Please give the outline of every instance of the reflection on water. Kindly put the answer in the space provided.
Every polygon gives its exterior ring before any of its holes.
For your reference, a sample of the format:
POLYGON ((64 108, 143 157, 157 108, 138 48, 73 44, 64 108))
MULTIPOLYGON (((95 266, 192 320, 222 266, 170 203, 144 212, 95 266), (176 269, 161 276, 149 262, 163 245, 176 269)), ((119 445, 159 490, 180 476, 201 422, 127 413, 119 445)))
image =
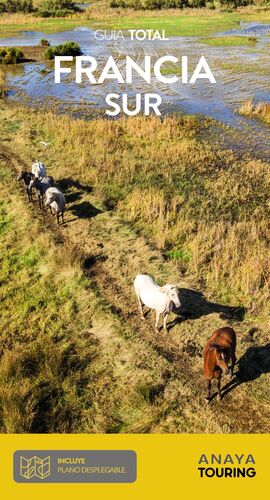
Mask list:
MULTIPOLYGON (((84 54, 92 55, 98 60, 101 70, 110 55, 114 57, 120 70, 124 75, 125 56, 129 55, 139 64, 143 66, 144 56, 151 55, 153 61, 166 54, 174 55, 180 59, 184 55, 188 55, 190 73, 193 72, 200 57, 205 56, 218 82, 215 86, 204 79, 192 85, 183 84, 179 81, 172 85, 159 82, 153 77, 151 84, 147 84, 139 77, 135 77, 132 84, 119 84, 113 80, 105 82, 101 85, 91 85, 87 79, 80 85, 75 84, 75 72, 63 76, 61 86, 54 83, 53 62, 31 63, 8 68, 8 84, 17 91, 11 98, 22 99, 22 95, 31 98, 31 104, 44 104, 55 107, 57 102, 63 110, 79 116, 89 116, 93 110, 99 110, 104 116, 105 94, 126 92, 133 101, 136 93, 156 92, 160 94, 163 100, 162 111, 168 113, 179 111, 190 113, 202 113, 239 129, 248 124, 248 129, 252 129, 251 123, 235 113, 240 103, 251 97, 257 100, 270 101, 269 64, 270 26, 253 23, 240 23, 239 29, 225 33, 246 36, 256 36, 257 40, 253 46, 230 47, 210 46, 200 42, 199 37, 170 37, 170 41, 132 41, 127 38, 120 41, 96 41, 93 30, 83 27, 77 28, 71 31, 47 35, 37 32, 23 32, 15 38, 1 39, 1 45, 38 45, 41 38, 47 38, 52 46, 72 39, 79 43, 84 54)), ((264 130, 265 146, 260 140, 260 149, 269 152, 270 133, 262 123, 255 126, 264 130)), ((220 32, 217 36, 225 34, 220 32)))

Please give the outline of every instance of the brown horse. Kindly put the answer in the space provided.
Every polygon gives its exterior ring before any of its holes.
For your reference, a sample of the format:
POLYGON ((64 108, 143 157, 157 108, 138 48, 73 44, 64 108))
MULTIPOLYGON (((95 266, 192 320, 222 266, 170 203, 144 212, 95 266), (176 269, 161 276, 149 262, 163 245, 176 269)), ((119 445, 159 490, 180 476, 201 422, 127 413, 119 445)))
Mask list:
POLYGON ((206 399, 210 403, 211 383, 212 379, 217 378, 218 400, 221 400, 221 391, 220 387, 221 383, 221 377, 223 370, 225 374, 229 374, 229 368, 228 364, 231 360, 231 376, 233 376, 233 371, 236 360, 235 352, 236 346, 236 335, 234 330, 230 327, 225 327, 217 329, 213 332, 211 337, 207 342, 204 351, 204 375, 207 381, 208 395, 206 399))

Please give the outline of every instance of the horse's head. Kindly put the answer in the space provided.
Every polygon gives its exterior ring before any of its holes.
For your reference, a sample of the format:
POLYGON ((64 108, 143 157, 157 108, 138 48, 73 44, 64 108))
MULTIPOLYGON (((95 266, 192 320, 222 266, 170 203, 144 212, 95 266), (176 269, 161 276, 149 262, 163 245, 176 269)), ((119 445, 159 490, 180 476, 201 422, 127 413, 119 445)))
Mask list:
POLYGON ((215 350, 215 360, 216 364, 226 375, 229 373, 229 369, 227 357, 225 348, 217 344, 213 344, 215 343, 211 344, 211 348, 215 350))
POLYGON ((166 294, 169 298, 171 302, 175 305, 176 308, 180 308, 181 306, 180 300, 179 297, 179 293, 178 288, 174 285, 168 284, 161 287, 161 291, 166 294))
POLYGON ((26 172, 22 170, 18 176, 17 177, 17 181, 19 181, 23 179, 25 177, 26 173, 26 172))
POLYGON ((48 189, 46 192, 46 198, 45 207, 47 207, 53 203, 55 201, 57 201, 57 194, 54 192, 50 192, 48 189))
POLYGON ((30 172, 29 172, 22 170, 18 176, 17 179, 17 181, 23 180, 27 186, 30 182, 34 177, 34 175, 30 172))

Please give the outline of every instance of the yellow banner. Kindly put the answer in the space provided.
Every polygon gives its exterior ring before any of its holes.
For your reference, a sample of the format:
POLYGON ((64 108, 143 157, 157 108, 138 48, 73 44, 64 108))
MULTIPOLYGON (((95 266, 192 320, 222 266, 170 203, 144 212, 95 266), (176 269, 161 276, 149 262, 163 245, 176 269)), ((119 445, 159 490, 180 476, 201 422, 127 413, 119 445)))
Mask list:
POLYGON ((2 498, 36 500, 36 498, 50 500, 64 498, 65 500, 91 498, 102 500, 115 499, 120 500, 134 499, 196 498, 204 499, 213 498, 221 499, 236 498, 254 499, 259 493, 268 491, 270 435, 1 435, 0 470, 0 489, 2 498), (70 450, 79 450, 81 458, 76 458, 76 468, 84 462, 84 452, 98 450, 126 450, 135 452, 137 460, 137 476, 134 482, 124 484, 80 483, 47 483, 51 471, 47 464, 54 449, 58 452, 62 472, 64 463, 72 468, 71 459, 63 459, 63 456, 74 456, 70 450), (28 469, 21 483, 14 481, 14 453, 21 449, 24 454, 28 453, 27 457, 23 457, 23 466, 26 467, 30 451, 38 464, 42 463, 42 476, 38 483, 26 482, 35 473, 34 469, 28 469), (45 465, 40 459, 46 454, 45 465), (40 451, 41 457, 37 457, 40 451))

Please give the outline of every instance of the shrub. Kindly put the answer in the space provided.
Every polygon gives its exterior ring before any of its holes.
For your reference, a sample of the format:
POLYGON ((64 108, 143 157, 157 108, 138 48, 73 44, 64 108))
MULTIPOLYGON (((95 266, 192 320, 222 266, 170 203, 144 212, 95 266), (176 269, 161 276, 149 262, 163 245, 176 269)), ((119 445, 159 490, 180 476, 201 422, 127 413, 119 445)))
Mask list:
POLYGON ((145 0, 144 5, 145 9, 150 10, 155 10, 160 9, 164 6, 163 5, 164 0, 145 0))
POLYGON ((188 7, 195 8, 205 7, 206 2, 204 1, 206 0, 188 0, 188 7))
POLYGON ((33 0, 2 0, 0 3, 0 13, 6 13, 4 12, 11 13, 22 12, 26 13, 30 13, 35 11, 33 4, 33 0))
POLYGON ((136 10, 141 10, 143 9, 143 5, 141 1, 142 0, 133 0, 132 3, 130 3, 129 7, 131 7, 135 9, 136 10))
POLYGON ((41 17, 65 17, 76 12, 81 12, 81 10, 73 1, 67 0, 48 0, 43 3, 41 7, 39 8, 38 13, 41 17))
POLYGON ((220 0, 220 5, 223 6, 227 6, 228 8, 232 8, 232 9, 243 6, 251 5, 254 3, 253 0, 220 0))
POLYGON ((22 62, 24 58, 24 56, 21 50, 17 48, 13 47, 6 47, 8 48, 4 48, 0 49, 0 63, 5 64, 16 64, 22 62))
POLYGON ((56 56, 78 56, 82 54, 79 44, 77 42, 69 41, 54 47, 50 47, 46 50, 45 54, 45 58, 48 59, 52 59, 56 56))
POLYGON ((44 38, 40 40, 40 45, 46 47, 46 46, 48 47, 50 46, 50 42, 46 39, 44 38))
POLYGON ((187 6, 188 3, 187 0, 164 0, 164 7, 167 8, 179 8, 181 9, 187 6))
MULTIPOLYGON (((124 8, 128 7, 128 6, 124 0, 111 0, 110 5, 111 8, 124 8)), ((130 6, 136 8, 132 5, 130 5, 130 6)))

